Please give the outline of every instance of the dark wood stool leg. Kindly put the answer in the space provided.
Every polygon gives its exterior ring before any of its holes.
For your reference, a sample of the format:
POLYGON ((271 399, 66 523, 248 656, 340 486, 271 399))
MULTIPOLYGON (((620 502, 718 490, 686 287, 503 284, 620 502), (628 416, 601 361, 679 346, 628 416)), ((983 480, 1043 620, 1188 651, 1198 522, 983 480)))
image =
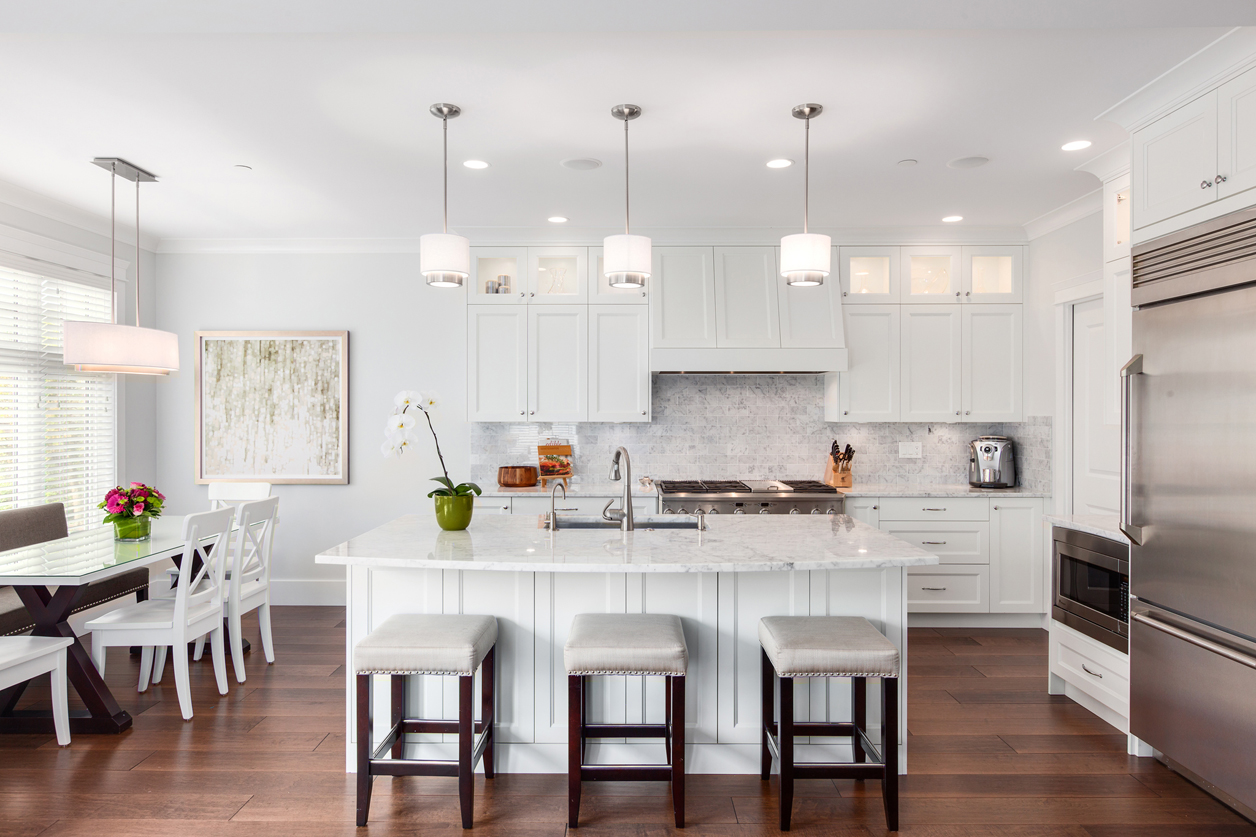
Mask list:
POLYGON ((372 786, 372 777, 370 772, 372 712, 371 675, 359 674, 356 677, 357 703, 356 717, 357 725, 357 825, 361 827, 366 825, 368 817, 372 786))
POLYGON ((569 828, 578 828, 581 789, 581 770, 583 758, 583 706, 584 678, 580 675, 569 675, 569 732, 568 736, 569 754, 568 780, 569 792, 569 828))
POLYGON ((670 741, 672 760, 672 790, 676 828, 684 828, 685 784, 685 675, 666 678, 670 687, 670 715, 671 719, 668 737, 670 741))
POLYGON ((666 764, 672 765, 671 733, 672 721, 672 677, 669 676, 665 678, 665 725, 668 729, 668 734, 664 737, 666 764))
POLYGON ((882 753, 885 771, 883 779, 883 798, 888 831, 898 831, 898 731, 899 727, 898 678, 882 678, 882 753))
POLYGON ((590 715, 589 704, 592 694, 591 679, 588 675, 582 676, 581 689, 581 702, 580 707, 581 711, 580 728, 580 761, 581 765, 588 759, 587 752, 588 739, 587 732, 587 727, 590 715))
POLYGON ((789 677, 780 677, 780 719, 778 727, 778 743, 780 755, 780 829, 785 832, 790 830, 794 784, 794 680, 789 677))
POLYGON ((483 734, 488 736, 482 757, 486 779, 495 778, 494 746, 495 742, 495 645, 488 652, 482 664, 482 684, 481 688, 482 696, 481 716, 483 727, 483 734))
POLYGON ((769 745, 769 738, 775 718, 774 695, 774 669, 770 660, 765 651, 761 651, 761 676, 762 680, 761 703, 762 726, 761 735, 761 780, 769 780, 773 761, 769 745))
MULTIPOLYGON (((857 733, 867 731, 867 710, 866 701, 867 695, 866 678, 860 677, 851 677, 852 697, 852 721, 857 733)), ((866 763, 866 758, 861 737, 857 734, 852 736, 853 757, 854 763, 866 763)))
MULTIPOLYGON (((403 675, 391 675, 391 691, 390 706, 391 710, 390 729, 396 727, 405 716, 406 690, 407 677, 403 675)), ((404 732, 397 737, 391 751, 392 758, 399 759, 404 757, 404 732)))
POLYGON ((459 676, 458 750, 459 754, 458 767, 459 791, 462 823, 464 829, 472 829, 474 793, 474 774, 472 768, 472 757, 474 742, 473 676, 459 676))

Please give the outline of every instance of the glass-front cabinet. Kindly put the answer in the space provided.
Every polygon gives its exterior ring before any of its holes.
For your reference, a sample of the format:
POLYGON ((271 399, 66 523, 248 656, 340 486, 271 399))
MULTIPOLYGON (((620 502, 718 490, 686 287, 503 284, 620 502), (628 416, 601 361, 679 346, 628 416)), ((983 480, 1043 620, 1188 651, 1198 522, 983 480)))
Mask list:
POLYGON ((527 247, 472 247, 471 251, 472 273, 468 290, 468 301, 473 304, 527 304, 527 247))
POLYGON ((877 304, 898 303, 900 299, 900 247, 853 247, 843 246, 838 249, 839 274, 842 292, 842 303, 847 304, 877 304))
POLYGON ((528 247, 528 304, 584 304, 589 302, 588 286, 588 247, 528 247))
POLYGON ((962 248, 963 273, 962 278, 963 302, 984 303, 1014 303, 1022 301, 1024 247, 1018 245, 1002 246, 966 246, 962 248))
POLYGON ((647 279, 644 288, 616 288, 611 286, 604 272, 603 247, 588 248, 588 265, 589 271, 588 286, 591 290, 589 302, 599 304, 648 304, 650 288, 654 277, 647 279))
POLYGON ((900 301, 904 303, 953 303, 962 301, 960 266, 960 246, 911 246, 900 248, 900 301))

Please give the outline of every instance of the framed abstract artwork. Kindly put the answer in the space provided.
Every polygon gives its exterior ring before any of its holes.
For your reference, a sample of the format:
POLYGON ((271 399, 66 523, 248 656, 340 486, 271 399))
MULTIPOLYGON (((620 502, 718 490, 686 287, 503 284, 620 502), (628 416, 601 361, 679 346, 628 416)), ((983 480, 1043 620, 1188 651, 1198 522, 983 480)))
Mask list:
POLYGON ((348 331, 203 331, 196 334, 196 482, 251 481, 279 484, 348 484, 348 331))

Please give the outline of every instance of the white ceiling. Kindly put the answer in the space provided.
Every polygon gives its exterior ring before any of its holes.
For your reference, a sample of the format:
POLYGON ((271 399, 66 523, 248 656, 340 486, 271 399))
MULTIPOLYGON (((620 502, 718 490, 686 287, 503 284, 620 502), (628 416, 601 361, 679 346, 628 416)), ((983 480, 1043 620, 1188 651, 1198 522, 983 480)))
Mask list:
MULTIPOLYGON (((1123 129, 1093 117, 1225 33, 1216 24, 1242 22, 1233 2, 1190 4, 1192 28, 1088 29, 923 29, 892 31, 693 31, 696 19, 679 5, 655 18, 675 31, 638 33, 641 15, 622 21, 596 4, 552 4, 546 8, 569 12, 570 26, 525 35, 517 3, 447 4, 477 10, 485 32, 456 34, 460 19, 425 5, 441 34, 309 34, 309 30, 338 27, 344 3, 310 3, 306 18, 277 18, 281 3, 262 4, 252 20, 258 30, 304 29, 308 33, 141 35, 108 34, 108 28, 143 29, 124 14, 151 14, 151 29, 215 31, 236 23, 195 10, 255 5, 136 2, 111 4, 112 16, 98 17, 99 4, 47 2, 4 11, 4 30, 34 33, 0 35, 0 180, 100 216, 108 212, 108 175, 88 162, 95 156, 122 156, 159 174, 161 183, 144 188, 145 227, 162 239, 409 239, 440 226, 440 123, 426 112, 435 100, 458 103, 465 115, 450 123, 450 226, 480 241, 513 240, 557 213, 571 218, 566 235, 600 235, 622 224, 622 132, 608 109, 620 101, 640 104, 645 114, 632 124, 634 228, 666 239, 669 230, 792 228, 801 224, 801 166, 771 171, 763 163, 772 157, 802 158, 802 125, 788 114, 799 101, 820 102, 827 110, 812 126, 812 227, 817 229, 937 225, 942 215, 959 214, 972 226, 1018 226, 1097 187, 1073 167, 1125 139, 1123 129), (569 171, 557 163, 572 156, 594 156, 607 164, 594 172, 569 171), (991 164, 972 170, 949 169, 946 160, 985 155, 991 164), (1060 144, 1081 137, 1095 142, 1086 152, 1062 153, 1060 144), (471 172, 459 164, 468 157, 488 160, 492 168, 471 172)), ((1033 19, 1038 3, 909 3, 926 22, 940 10, 980 8, 1018 25, 1076 25, 1083 3, 1062 2, 1033 19)), ((418 27, 409 5, 360 1, 359 28, 379 27, 391 8, 398 32, 418 27)), ((765 4, 735 3, 705 18, 729 29, 754 26, 765 4)), ((1181 25, 1183 3, 1106 3, 1114 9, 1146 8, 1142 22, 1181 25)), ((856 4, 784 3, 778 17, 787 24, 812 5, 855 10, 856 4)), ((877 23, 868 13, 851 25, 877 23)), ((1102 8, 1090 20, 1110 23, 1102 8)))

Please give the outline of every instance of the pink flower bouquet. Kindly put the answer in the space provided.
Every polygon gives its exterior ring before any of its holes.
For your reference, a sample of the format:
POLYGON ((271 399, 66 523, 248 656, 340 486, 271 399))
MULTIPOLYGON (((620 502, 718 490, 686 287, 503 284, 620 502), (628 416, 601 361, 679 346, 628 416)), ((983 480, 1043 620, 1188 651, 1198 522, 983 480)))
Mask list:
POLYGON ((123 522, 139 518, 155 518, 161 516, 165 497, 158 489, 133 481, 127 489, 120 486, 110 489, 105 498, 97 507, 106 510, 105 522, 123 522))

